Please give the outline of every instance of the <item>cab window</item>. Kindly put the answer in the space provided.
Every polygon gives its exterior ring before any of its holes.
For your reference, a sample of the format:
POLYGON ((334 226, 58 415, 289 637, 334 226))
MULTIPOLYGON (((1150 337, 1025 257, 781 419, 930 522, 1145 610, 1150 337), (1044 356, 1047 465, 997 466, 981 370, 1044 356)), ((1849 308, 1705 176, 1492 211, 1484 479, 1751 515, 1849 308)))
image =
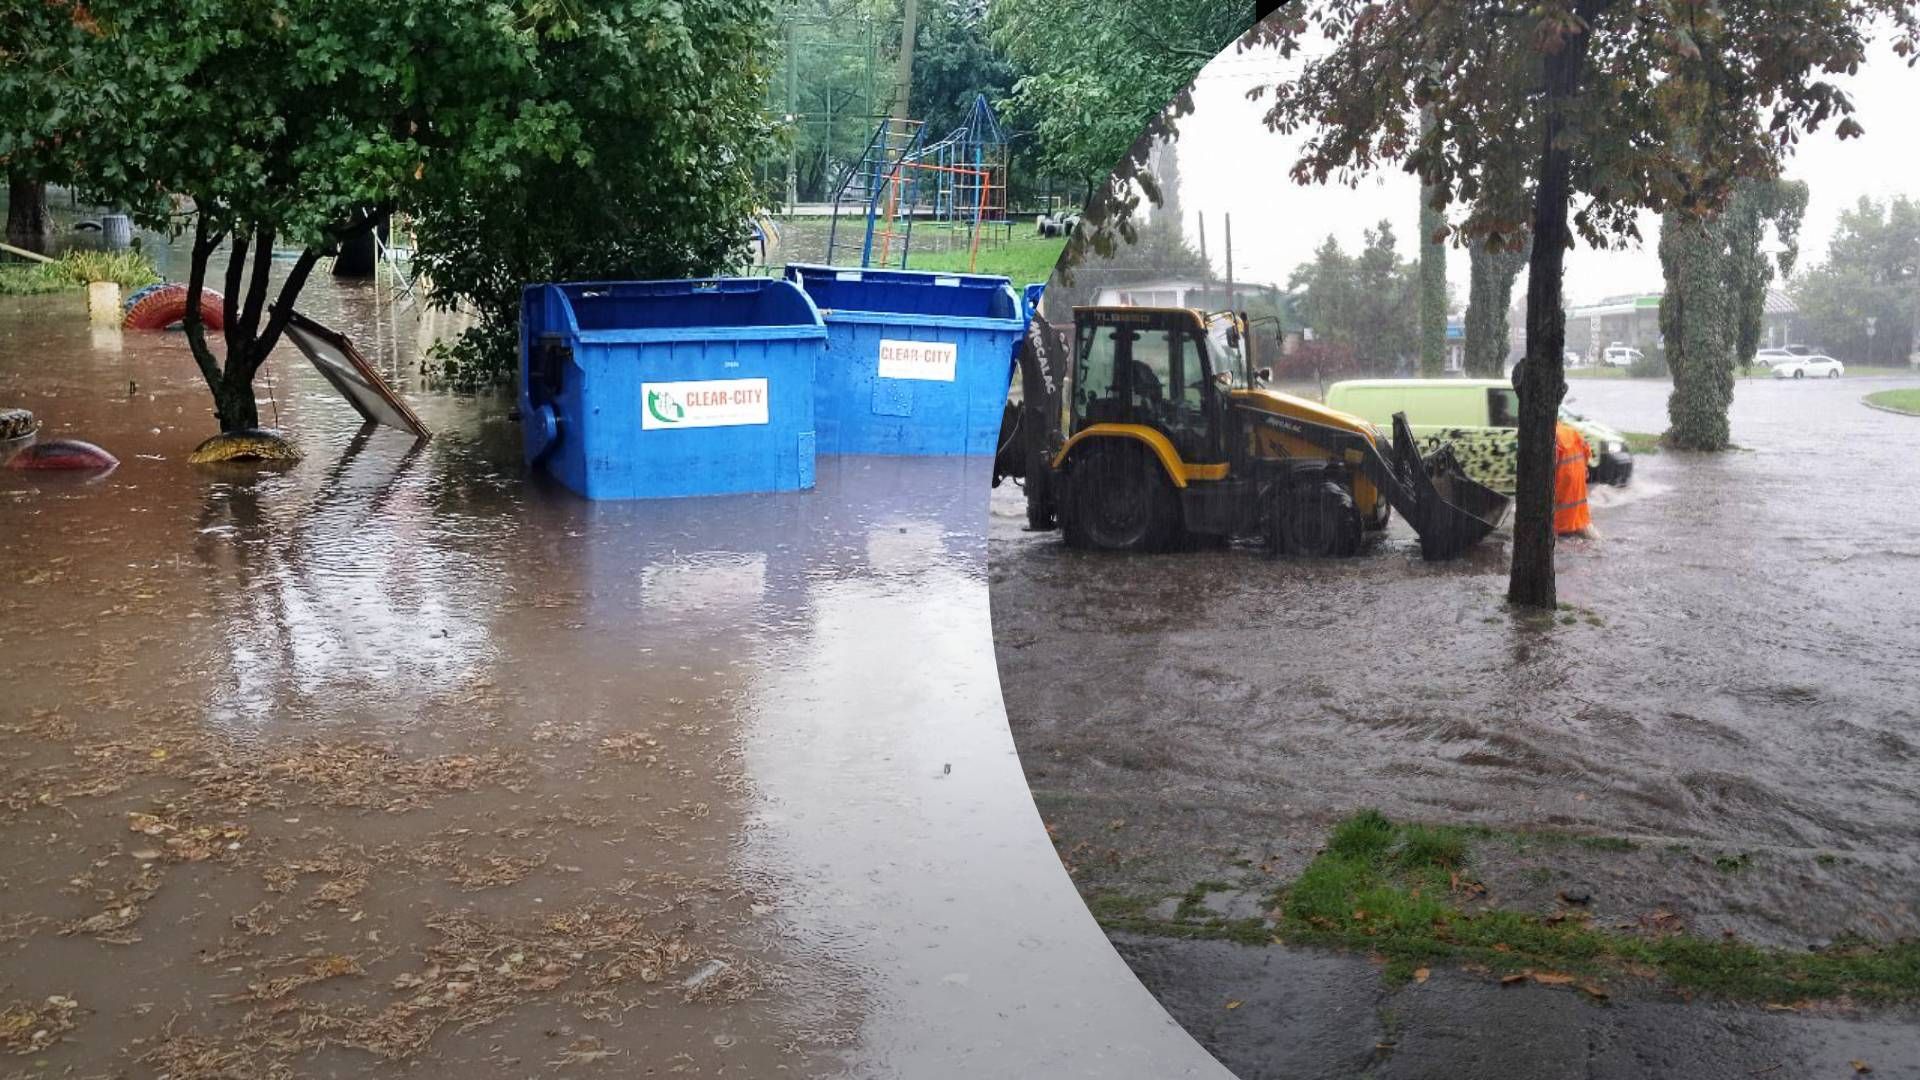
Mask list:
POLYGON ((1488 422, 1490 426, 1504 428, 1518 428, 1518 409, 1517 392, 1508 388, 1489 388, 1487 392, 1488 396, 1488 422))

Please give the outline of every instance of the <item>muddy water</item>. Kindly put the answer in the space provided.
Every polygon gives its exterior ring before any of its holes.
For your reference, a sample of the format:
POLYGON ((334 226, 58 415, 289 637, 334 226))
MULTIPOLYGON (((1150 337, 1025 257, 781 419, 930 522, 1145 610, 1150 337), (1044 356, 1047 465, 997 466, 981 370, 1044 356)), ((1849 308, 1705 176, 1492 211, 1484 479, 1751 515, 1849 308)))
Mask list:
MULTIPOLYGON (((1107 819, 1136 819, 1096 847, 1166 865, 1215 842, 1241 857, 1303 863, 1334 819, 1368 805, 1410 818, 1629 837, 1701 853, 1748 853, 1762 871, 1731 876, 1691 862, 1659 885, 1617 881, 1635 902, 1721 906, 1717 924, 1763 940, 1805 944, 1849 930, 1883 940, 1920 931, 1911 885, 1920 866, 1920 706, 1912 688, 1920 629, 1920 546, 1912 509, 1920 500, 1920 422, 1864 408, 1858 398, 1890 380, 1847 379, 1814 383, 1742 382, 1732 418, 1741 453, 1643 456, 1630 489, 1595 493, 1601 541, 1562 544, 1561 598, 1575 607, 1547 620, 1503 610, 1507 548, 1500 536, 1450 566, 1421 564, 1403 527, 1365 557, 1334 563, 1267 561, 1245 550, 1109 559, 1065 550, 1055 534, 1024 534, 1017 491, 995 493, 993 619, 1010 718, 1041 804, 1095 835, 1107 819)), ((1616 380, 1574 384, 1573 405, 1624 430, 1663 430, 1666 385, 1616 380)))
POLYGON ((416 361, 441 324, 389 287, 320 281, 301 310, 347 333, 392 377, 436 436, 422 447, 389 430, 370 431, 286 348, 261 382, 263 419, 293 432, 308 456, 290 469, 191 469, 183 457, 214 425, 181 338, 89 330, 77 297, 0 300, 0 403, 34 409, 52 436, 98 441, 123 462, 106 478, 0 472, 0 1011, 0 1050, 78 1074, 352 1076, 405 1064, 417 1075, 1015 1075, 1215 1075, 1218 1069, 1135 983, 1080 907, 1035 815, 1000 707, 987 623, 983 465, 932 461, 823 462, 814 494, 591 505, 523 473, 505 404, 424 391, 416 361))

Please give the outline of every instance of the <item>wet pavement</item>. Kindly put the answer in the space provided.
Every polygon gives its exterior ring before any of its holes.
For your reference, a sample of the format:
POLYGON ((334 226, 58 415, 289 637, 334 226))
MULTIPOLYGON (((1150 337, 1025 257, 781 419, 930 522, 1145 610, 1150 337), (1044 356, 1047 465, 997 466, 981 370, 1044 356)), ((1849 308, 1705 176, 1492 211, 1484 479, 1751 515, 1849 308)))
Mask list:
POLYGON ((301 310, 353 337, 437 435, 420 447, 391 430, 371 431, 284 345, 261 378, 263 420, 292 431, 307 457, 292 468, 189 468, 184 455, 215 426, 182 338, 88 329, 79 296, 0 300, 0 402, 36 411, 45 437, 85 437, 122 459, 111 475, 0 474, 0 1075, 355 1076, 406 1066, 411 1075, 1209 1076, 1221 1071, 1131 978, 1071 890, 1029 798, 1000 703, 987 620, 985 461, 823 460, 813 494, 592 505, 523 473, 506 403, 424 390, 417 358, 449 326, 385 285, 317 281, 301 310))
MULTIPOLYGON (((1911 509, 1920 502, 1920 423, 1860 405, 1864 393, 1911 380, 1849 378, 1827 382, 1742 381, 1731 417, 1738 453, 1643 455, 1630 488, 1594 491, 1599 541, 1563 542, 1560 613, 1550 617, 1515 615, 1503 607, 1507 550, 1501 533, 1456 564, 1424 565, 1404 524, 1361 558, 1338 562, 1271 561, 1246 548, 1121 559, 1065 550, 1057 535, 1026 533, 1018 489, 995 491, 991 546, 993 622, 1010 720, 1037 801, 1082 892, 1176 897, 1201 880, 1233 881, 1251 898, 1289 881, 1316 853, 1334 822, 1366 806, 1400 819, 1604 840, 1485 846, 1474 871, 1500 905, 1548 912, 1562 889, 1590 893, 1596 925, 1661 913, 1691 932, 1784 948, 1820 947, 1849 935, 1880 943, 1920 936, 1920 699, 1913 690, 1920 625, 1920 543, 1911 509)), ((1534 1075, 1526 1049, 1617 1040, 1621 1014, 1561 992, 1526 987, 1499 999, 1547 1002, 1514 1012, 1487 1012, 1467 993, 1437 1042, 1400 1040, 1396 1066, 1351 1064, 1394 1075, 1534 1075)), ((1342 1075, 1330 1058, 1268 1050, 1223 1027, 1206 987, 1240 999, 1277 984, 1258 947, 1229 965, 1234 945, 1148 940, 1124 949, 1153 991, 1218 1055, 1246 1076, 1342 1075)), ((1589 1075, 1735 1075, 1710 1066, 1720 1040, 1681 1037, 1688 1024, 1726 1033, 1798 1023, 1750 1009, 1675 1010, 1645 1021, 1695 1050, 1664 1066, 1596 1053, 1589 1075)), ((1664 430, 1666 385, 1632 380, 1574 381, 1572 406, 1624 430, 1664 430)), ((1327 1001, 1309 995, 1279 1022, 1347 1036, 1327 1001)), ((1905 1014, 1850 1019, 1867 1046, 1914 1023, 1905 1014)), ((1853 1052, 1802 1070, 1789 1062, 1772 1075, 1842 1075, 1853 1052)), ((1875 1074, 1920 1058, 1920 1046, 1896 1040, 1875 1074)))

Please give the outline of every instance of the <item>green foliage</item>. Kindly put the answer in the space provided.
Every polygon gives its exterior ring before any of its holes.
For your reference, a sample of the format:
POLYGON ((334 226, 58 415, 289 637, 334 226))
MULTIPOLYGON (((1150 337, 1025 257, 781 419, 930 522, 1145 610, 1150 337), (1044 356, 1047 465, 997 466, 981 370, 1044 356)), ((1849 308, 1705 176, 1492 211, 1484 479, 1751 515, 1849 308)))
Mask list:
POLYGON ((1464 369, 1472 377, 1498 377, 1503 375, 1511 341, 1509 318, 1515 281, 1530 257, 1530 238, 1522 247, 1496 250, 1482 237, 1467 243, 1470 278, 1468 307, 1465 316, 1464 369))
POLYGON ((1808 327, 1808 344, 1818 345, 1849 364, 1903 364, 1915 347, 1915 295, 1920 292, 1920 202, 1901 195, 1884 204, 1863 197, 1853 209, 1843 212, 1830 242, 1826 262, 1805 272, 1793 282, 1791 293, 1808 327), (1867 319, 1875 319, 1873 336, 1867 334, 1867 319))
POLYGON ((990 103, 1003 101, 1012 90, 1018 74, 992 43, 987 18, 988 0, 920 0, 910 116, 925 121, 930 139, 941 137, 964 124, 977 95, 985 95, 990 103))
MULTIPOLYGON (((1767 226, 1772 224, 1784 248, 1779 260, 1782 273, 1790 272, 1797 252, 1797 233, 1808 195, 1804 184, 1746 179, 1723 208, 1702 213, 1674 210, 1663 217, 1660 250, 1666 285, 1660 311, 1665 364, 1675 379, 1669 400, 1670 442, 1681 448, 1712 451, 1726 449, 1730 442, 1728 419, 1736 374, 1753 354, 1763 326, 1765 293, 1774 273, 1774 264, 1760 248, 1767 226)), ((1635 368, 1653 361, 1651 351, 1635 368)))
POLYGON ((0 266, 0 295, 34 295, 78 289, 93 281, 113 281, 129 292, 160 280, 150 260, 139 251, 104 252, 100 251, 74 251, 51 263, 11 264, 0 266))
POLYGON ((1350 352, 1361 370, 1393 372, 1419 348, 1419 292, 1421 284, 1417 266, 1398 258, 1395 235, 1389 221, 1383 219, 1375 228, 1365 231, 1362 251, 1350 257, 1331 235, 1315 252, 1313 260, 1296 268, 1288 281, 1298 315, 1313 331, 1315 340, 1350 352))
POLYGON ((160 280, 151 260, 142 252, 136 250, 116 251, 83 251, 70 251, 56 264, 49 265, 48 270, 58 265, 78 284, 100 281, 113 281, 126 291, 138 289, 160 280))
POLYGON ((1252 0, 1192 0, 1172 5, 1155 0, 990 0, 989 19, 995 43, 1020 74, 1008 104, 1011 119, 1029 137, 1023 156, 1040 174, 1088 186, 1090 196, 1082 224, 1067 248, 1067 266, 1078 266, 1091 255, 1111 256, 1116 246, 1132 242, 1140 203, 1160 201, 1155 178, 1143 168, 1154 142, 1174 134, 1178 119, 1192 110, 1189 84, 1199 70, 1254 23, 1252 0))
POLYGON ((401 195, 416 224, 415 268, 433 283, 433 303, 473 310, 477 324, 442 356, 441 376, 462 389, 504 377, 516 363, 520 295, 525 284, 548 281, 672 278, 722 273, 744 264, 751 219, 760 203, 753 170, 773 145, 774 131, 762 108, 773 58, 769 46, 774 8, 769 0, 684 0, 634 5, 602 0, 578 4, 513 35, 485 94, 464 101, 449 121, 477 137, 442 148, 401 195))
POLYGON ((769 84, 767 108, 776 118, 792 114, 792 122, 783 126, 778 150, 763 161, 770 180, 765 198, 783 201, 787 197, 789 163, 793 167, 793 192, 801 202, 830 199, 830 189, 848 163, 858 159, 878 120, 889 111, 895 76, 891 56, 898 46, 900 7, 898 0, 790 0, 782 4, 773 41, 780 47, 779 65, 769 84))

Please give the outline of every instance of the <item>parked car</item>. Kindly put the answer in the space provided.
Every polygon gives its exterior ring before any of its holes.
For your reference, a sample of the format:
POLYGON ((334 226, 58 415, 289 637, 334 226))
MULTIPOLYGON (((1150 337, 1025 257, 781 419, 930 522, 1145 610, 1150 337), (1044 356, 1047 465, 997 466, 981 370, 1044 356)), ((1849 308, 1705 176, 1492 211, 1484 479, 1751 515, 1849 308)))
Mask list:
POLYGON ((1843 374, 1844 366, 1838 359, 1816 352, 1808 355, 1791 355, 1787 358, 1775 361, 1769 369, 1774 378, 1805 378, 1809 377, 1838 378, 1843 374))
MULTIPOLYGON (((1326 405, 1386 428, 1395 412, 1404 412, 1423 453, 1450 442, 1469 477, 1499 492, 1511 494, 1516 488, 1518 397, 1509 381, 1489 379, 1367 379, 1336 382, 1327 389, 1326 405)), ((1619 432, 1562 409, 1562 418, 1581 432, 1589 447, 1589 476, 1598 482, 1626 484, 1632 473, 1632 458, 1619 432)))
POLYGON ((1616 341, 1605 348, 1602 355, 1602 363, 1607 366, 1620 367, 1627 367, 1644 358, 1643 351, 1616 341))

